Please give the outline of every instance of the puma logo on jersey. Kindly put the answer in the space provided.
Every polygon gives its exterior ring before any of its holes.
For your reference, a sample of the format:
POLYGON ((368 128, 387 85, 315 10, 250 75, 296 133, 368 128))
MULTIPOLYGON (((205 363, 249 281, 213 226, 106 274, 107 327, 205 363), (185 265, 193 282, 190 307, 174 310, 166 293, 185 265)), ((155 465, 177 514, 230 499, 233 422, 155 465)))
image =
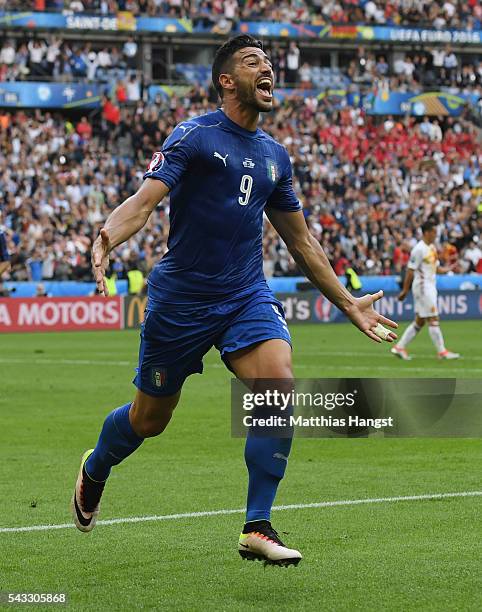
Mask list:
POLYGON ((214 153, 214 157, 222 160, 224 164, 225 168, 227 165, 227 161, 228 154, 227 154, 223 157, 221 154, 216 151, 214 153))

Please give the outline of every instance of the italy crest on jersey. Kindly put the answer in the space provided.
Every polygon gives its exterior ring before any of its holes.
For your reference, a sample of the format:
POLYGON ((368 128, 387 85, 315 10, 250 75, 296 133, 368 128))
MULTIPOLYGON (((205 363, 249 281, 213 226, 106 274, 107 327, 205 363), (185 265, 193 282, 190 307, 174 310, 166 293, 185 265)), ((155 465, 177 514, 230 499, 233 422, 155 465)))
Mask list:
POLYGON ((152 382, 157 388, 161 388, 165 385, 167 378, 167 372, 165 368, 155 367, 151 369, 152 377, 152 382))
POLYGON ((279 178, 279 174, 278 169, 276 162, 271 159, 267 159, 266 162, 267 166, 267 170, 268 176, 272 183, 276 183, 277 182, 279 178))

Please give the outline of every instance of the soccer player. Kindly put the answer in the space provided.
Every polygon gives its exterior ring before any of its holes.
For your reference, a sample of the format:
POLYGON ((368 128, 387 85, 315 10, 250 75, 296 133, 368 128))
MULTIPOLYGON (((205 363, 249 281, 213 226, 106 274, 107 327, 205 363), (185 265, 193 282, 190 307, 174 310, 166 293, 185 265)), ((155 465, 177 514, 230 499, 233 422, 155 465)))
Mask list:
POLYGON ((402 290, 399 295, 399 300, 403 301, 412 287, 416 315, 415 319, 404 332, 399 342, 391 349, 391 353, 403 360, 411 360, 411 356, 407 353, 406 346, 412 341, 427 322, 430 336, 440 359, 458 359, 460 355, 446 349, 439 323, 437 303, 436 272, 447 273, 451 269, 439 266, 439 261, 434 243, 436 238, 436 224, 429 219, 421 226, 422 238, 415 246, 411 252, 407 271, 402 290))
MULTIPOLYGON (((147 437, 158 436, 166 427, 178 402, 184 381, 190 374, 203 372, 202 357, 215 345, 228 368, 240 379, 292 379, 291 342, 281 303, 272 294, 262 273, 262 235, 264 211, 309 279, 371 340, 382 342, 375 332, 377 324, 397 325, 374 311, 373 304, 383 293, 354 298, 337 279, 318 241, 309 234, 300 205, 293 190, 290 159, 286 150, 258 127, 259 112, 269 112, 273 106, 273 68, 259 41, 243 34, 226 42, 217 52, 212 69, 213 82, 222 100, 221 109, 180 123, 153 157, 139 190, 111 213, 92 248, 93 269, 99 293, 106 295, 105 275, 111 251, 143 227, 155 207, 170 192, 170 229, 168 251, 149 276, 147 305, 141 336, 135 398, 106 416, 96 447, 83 455, 72 502, 75 525, 84 532, 94 529, 102 491, 112 468, 133 453, 147 437)), ((240 556, 279 565, 298 564, 301 553, 284 545, 270 523, 270 512, 279 484, 284 475, 292 439, 246 437, 245 458, 249 475, 246 522, 239 540, 240 556)), ((397 337, 390 331, 388 342, 397 337)))

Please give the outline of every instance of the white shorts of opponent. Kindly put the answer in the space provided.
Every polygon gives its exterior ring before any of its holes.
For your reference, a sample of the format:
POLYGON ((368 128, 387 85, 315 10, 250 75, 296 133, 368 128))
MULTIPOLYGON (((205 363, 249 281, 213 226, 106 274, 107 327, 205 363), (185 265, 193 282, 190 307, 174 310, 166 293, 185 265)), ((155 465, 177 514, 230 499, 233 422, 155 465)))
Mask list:
POLYGON ((413 288, 413 292, 415 313, 422 318, 426 318, 438 316, 437 297, 437 291, 436 287, 425 284, 426 285, 414 286, 413 288))

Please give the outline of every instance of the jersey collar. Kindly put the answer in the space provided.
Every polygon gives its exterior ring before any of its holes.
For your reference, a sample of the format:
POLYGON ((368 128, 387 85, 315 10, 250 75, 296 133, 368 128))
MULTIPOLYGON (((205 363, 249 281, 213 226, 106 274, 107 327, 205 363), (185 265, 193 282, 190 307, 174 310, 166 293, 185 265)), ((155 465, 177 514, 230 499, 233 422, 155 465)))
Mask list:
POLYGON ((232 130, 244 136, 250 137, 252 138, 257 136, 260 134, 261 130, 258 128, 254 131, 247 130, 231 120, 220 107, 217 112, 220 118, 220 120, 232 130))

